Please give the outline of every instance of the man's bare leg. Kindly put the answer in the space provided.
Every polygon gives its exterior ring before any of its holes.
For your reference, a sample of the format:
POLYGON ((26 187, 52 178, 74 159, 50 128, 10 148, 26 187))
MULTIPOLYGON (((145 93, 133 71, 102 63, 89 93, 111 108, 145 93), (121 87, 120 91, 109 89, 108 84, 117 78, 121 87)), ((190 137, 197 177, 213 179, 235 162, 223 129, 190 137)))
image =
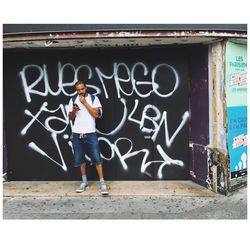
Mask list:
POLYGON ((82 182, 79 188, 77 189, 76 190, 77 193, 80 193, 84 191, 88 188, 88 183, 86 173, 86 164, 82 164, 81 166, 80 164, 80 171, 82 178, 82 182))
POLYGON ((99 177, 100 179, 100 190, 102 195, 108 195, 108 193, 109 193, 105 183, 104 181, 103 168, 101 163, 100 163, 96 165, 96 169, 99 177))

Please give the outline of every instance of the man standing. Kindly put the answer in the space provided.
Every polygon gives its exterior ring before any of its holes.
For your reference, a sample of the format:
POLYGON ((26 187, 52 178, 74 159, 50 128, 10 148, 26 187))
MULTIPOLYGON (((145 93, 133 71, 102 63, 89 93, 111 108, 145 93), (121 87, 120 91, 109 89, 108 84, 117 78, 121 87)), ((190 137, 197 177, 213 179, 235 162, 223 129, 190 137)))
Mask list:
POLYGON ((99 144, 96 131, 95 119, 100 116, 102 106, 97 96, 94 96, 88 93, 86 85, 83 81, 77 81, 75 84, 77 95, 71 98, 69 102, 69 116, 70 120, 74 121, 72 129, 72 142, 74 154, 74 166, 80 167, 80 171, 82 176, 82 182, 80 187, 75 191, 79 193, 85 191, 88 187, 88 182, 86 172, 86 160, 85 156, 86 152, 91 159, 91 162, 95 165, 100 181, 100 190, 102 195, 108 195, 108 190, 104 180, 102 164, 102 160, 100 154, 99 144))

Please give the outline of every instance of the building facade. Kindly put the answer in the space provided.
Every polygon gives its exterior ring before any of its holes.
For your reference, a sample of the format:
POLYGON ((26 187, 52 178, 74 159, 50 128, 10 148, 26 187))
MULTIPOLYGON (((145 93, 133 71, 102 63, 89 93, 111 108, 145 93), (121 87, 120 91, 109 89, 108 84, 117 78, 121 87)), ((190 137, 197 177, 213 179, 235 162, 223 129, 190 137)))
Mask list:
MULTIPOLYGON (((247 25, 103 25, 73 25, 38 25, 4 24, 3 44, 4 154, 4 173, 8 180, 74 180, 78 178, 78 170, 73 167, 72 146, 70 138, 72 125, 67 116, 67 105, 74 92, 74 82, 79 79, 86 81, 89 92, 98 96, 103 106, 103 116, 97 120, 97 128, 106 179, 113 180, 191 180, 214 191, 226 194, 246 184, 247 179, 247 25)), ((88 171, 91 179, 98 179, 94 169, 90 164, 88 171)))

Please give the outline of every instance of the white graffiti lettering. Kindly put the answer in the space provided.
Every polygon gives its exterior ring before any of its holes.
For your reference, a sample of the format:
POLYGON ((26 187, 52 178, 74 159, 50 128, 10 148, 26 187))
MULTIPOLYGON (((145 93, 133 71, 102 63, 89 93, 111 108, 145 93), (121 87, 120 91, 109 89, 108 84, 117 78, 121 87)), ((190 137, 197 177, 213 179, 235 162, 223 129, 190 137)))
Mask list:
MULTIPOLYGON (((157 106, 157 101, 154 105, 149 103, 143 106, 139 99, 135 99, 132 107, 127 105, 127 98, 135 94, 142 99, 148 98, 153 94, 159 98, 167 98, 173 95, 180 85, 180 78, 175 68, 168 64, 164 63, 158 64, 153 67, 151 72, 145 63, 139 62, 134 63, 131 68, 126 63, 120 62, 114 62, 109 73, 98 67, 93 68, 86 64, 82 64, 77 67, 70 63, 61 64, 60 60, 57 64, 58 82, 54 83, 50 82, 49 72, 45 64, 41 66, 33 64, 24 66, 20 73, 23 89, 25 94, 26 102, 30 104, 34 95, 43 97, 63 95, 69 97, 73 95, 73 86, 80 75, 85 74, 90 83, 86 86, 93 91, 95 95, 102 95, 107 99, 114 98, 118 98, 122 106, 122 112, 118 113, 119 117, 114 122, 115 126, 106 131, 96 130, 100 134, 99 141, 105 148, 111 151, 105 155, 101 151, 101 157, 105 160, 109 161, 117 157, 124 171, 128 171, 130 167, 127 162, 130 158, 141 156, 140 169, 141 173, 145 174, 152 178, 152 174, 148 173, 148 167, 152 164, 159 166, 157 176, 159 179, 163 179, 163 168, 172 165, 182 167, 184 166, 183 161, 171 158, 164 150, 162 145, 157 144, 155 149, 161 159, 149 160, 153 153, 145 147, 137 149, 132 138, 128 138, 123 136, 118 137, 120 132, 128 124, 135 124, 139 132, 143 134, 144 138, 150 139, 155 143, 161 131, 165 132, 165 144, 167 148, 171 147, 180 132, 188 122, 189 116, 189 111, 184 112, 182 119, 175 130, 171 129, 174 132, 170 135, 168 122, 174 118, 168 118, 168 112, 165 110, 161 111, 157 106), (95 77, 95 73, 100 83, 91 84, 91 80, 95 77), (65 80, 66 71, 69 81, 65 80), (161 82, 158 78, 161 71, 161 82), (167 91, 163 86, 168 86, 167 91)), ((53 109, 48 109, 49 103, 44 101, 38 110, 35 114, 28 109, 24 109, 24 114, 31 118, 21 131, 21 136, 26 136, 36 123, 50 135, 53 141, 57 154, 60 159, 60 163, 39 147, 37 143, 30 141, 29 147, 41 155, 49 159, 65 171, 67 171, 67 166, 63 157, 62 148, 58 142, 57 136, 62 135, 68 146, 73 151, 72 143, 68 134, 66 134, 68 126, 72 126, 72 122, 68 120, 67 111, 67 105, 59 104, 57 108, 53 109), (61 124, 60 128, 52 126, 55 122, 61 124)))
POLYGON ((60 134, 64 132, 67 127, 69 122, 68 119, 67 115, 65 111, 66 108, 61 104, 60 104, 58 108, 54 110, 50 110, 46 108, 48 104, 47 102, 44 102, 41 107, 39 111, 34 116, 29 110, 25 110, 24 113, 27 115, 32 117, 31 121, 22 129, 21 134, 21 135, 25 135, 30 127, 32 126, 35 121, 36 121, 48 131, 52 133, 60 134), (43 124, 38 118, 42 112, 53 113, 58 112, 56 111, 60 110, 63 116, 63 118, 58 117, 54 116, 51 116, 46 119, 43 124), (64 128, 60 130, 56 130, 52 128, 49 124, 49 123, 54 120, 61 121, 65 126, 64 128))
MULTIPOLYGON (((104 80, 114 79, 118 99, 121 98, 121 93, 126 96, 131 96, 135 90, 139 97, 144 98, 149 97, 153 92, 160 97, 168 97, 172 95, 179 86, 179 77, 175 69, 171 66, 167 64, 159 64, 154 67, 151 73, 151 81, 137 81, 135 78, 135 71, 140 67, 142 67, 144 76, 149 74, 147 66, 143 63, 139 62, 134 64, 131 70, 129 68, 126 63, 118 63, 116 61, 113 65, 113 72, 110 76, 105 74, 97 67, 95 67, 95 71, 101 82, 106 99, 108 99, 109 95, 104 80), (174 86, 172 91, 164 94, 159 92, 159 84, 155 81, 159 68, 166 68, 169 74, 169 70, 173 74, 175 83, 169 83, 166 78, 166 84, 171 84, 174 86), (151 89, 146 93, 140 93, 136 86, 141 86, 139 85, 151 86, 151 89), (123 78, 118 75, 122 68, 127 72, 127 78, 123 78), (122 88, 122 84, 131 85, 131 91, 128 93, 122 88)), ((87 70, 87 79, 92 79, 93 75, 93 71, 89 65, 81 65, 75 68, 73 64, 67 63, 63 65, 58 61, 58 76, 57 91, 53 91, 50 86, 52 83, 49 82, 48 70, 46 65, 41 66, 32 64, 24 66, 20 74, 25 94, 26 100, 29 104, 31 101, 31 95, 37 95, 45 97, 49 94, 53 96, 57 96, 62 93, 66 96, 71 96, 75 93, 65 91, 68 87, 72 87, 78 78, 79 71, 87 70), (64 75, 66 70, 72 72, 72 81, 64 82, 64 75), (29 72, 33 74, 36 72, 37 76, 36 79, 29 83, 29 72), (44 88, 43 91, 34 89, 39 86, 44 88)), ((96 95, 103 92, 95 85, 88 84, 88 88, 94 89, 96 95)), ((53 86, 55 86, 54 82, 53 86)))
POLYGON ((34 142, 30 142, 29 145, 30 149, 31 148, 40 154, 48 158, 58 165, 65 171, 67 171, 67 167, 65 163, 62 155, 61 150, 58 143, 57 136, 55 133, 51 133, 53 134, 51 135, 54 142, 58 151, 61 161, 61 163, 59 163, 52 158, 45 152, 37 146, 34 142))

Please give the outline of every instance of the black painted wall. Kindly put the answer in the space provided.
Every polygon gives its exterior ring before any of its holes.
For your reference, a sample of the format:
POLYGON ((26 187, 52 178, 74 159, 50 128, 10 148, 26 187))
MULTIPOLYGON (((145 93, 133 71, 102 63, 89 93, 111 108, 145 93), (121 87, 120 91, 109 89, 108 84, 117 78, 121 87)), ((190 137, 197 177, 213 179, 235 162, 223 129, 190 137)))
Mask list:
MULTIPOLYGON (((46 50, 4 51, 4 101, 5 121, 4 125, 8 150, 8 180, 74 180, 80 178, 78 170, 73 167, 73 160, 70 139, 71 128, 67 116, 67 106, 70 96, 74 94, 74 83, 78 78, 87 82, 89 92, 97 94, 103 104, 103 115, 97 122, 101 152, 103 157, 105 177, 110 180, 156 180, 160 179, 175 180, 189 179, 189 98, 188 55, 186 48, 176 47, 167 48, 130 49, 46 50)), ((93 166, 88 166, 88 172, 90 179, 98 179, 93 166)))
POLYGON ((190 110, 191 114, 190 123, 190 160, 190 170, 193 171, 194 175, 192 178, 193 181, 203 186, 207 187, 211 184, 209 182, 208 159, 208 153, 206 148, 209 144, 209 109, 208 70, 208 46, 195 46, 189 49, 189 59, 188 63, 189 67, 190 87, 190 110))

